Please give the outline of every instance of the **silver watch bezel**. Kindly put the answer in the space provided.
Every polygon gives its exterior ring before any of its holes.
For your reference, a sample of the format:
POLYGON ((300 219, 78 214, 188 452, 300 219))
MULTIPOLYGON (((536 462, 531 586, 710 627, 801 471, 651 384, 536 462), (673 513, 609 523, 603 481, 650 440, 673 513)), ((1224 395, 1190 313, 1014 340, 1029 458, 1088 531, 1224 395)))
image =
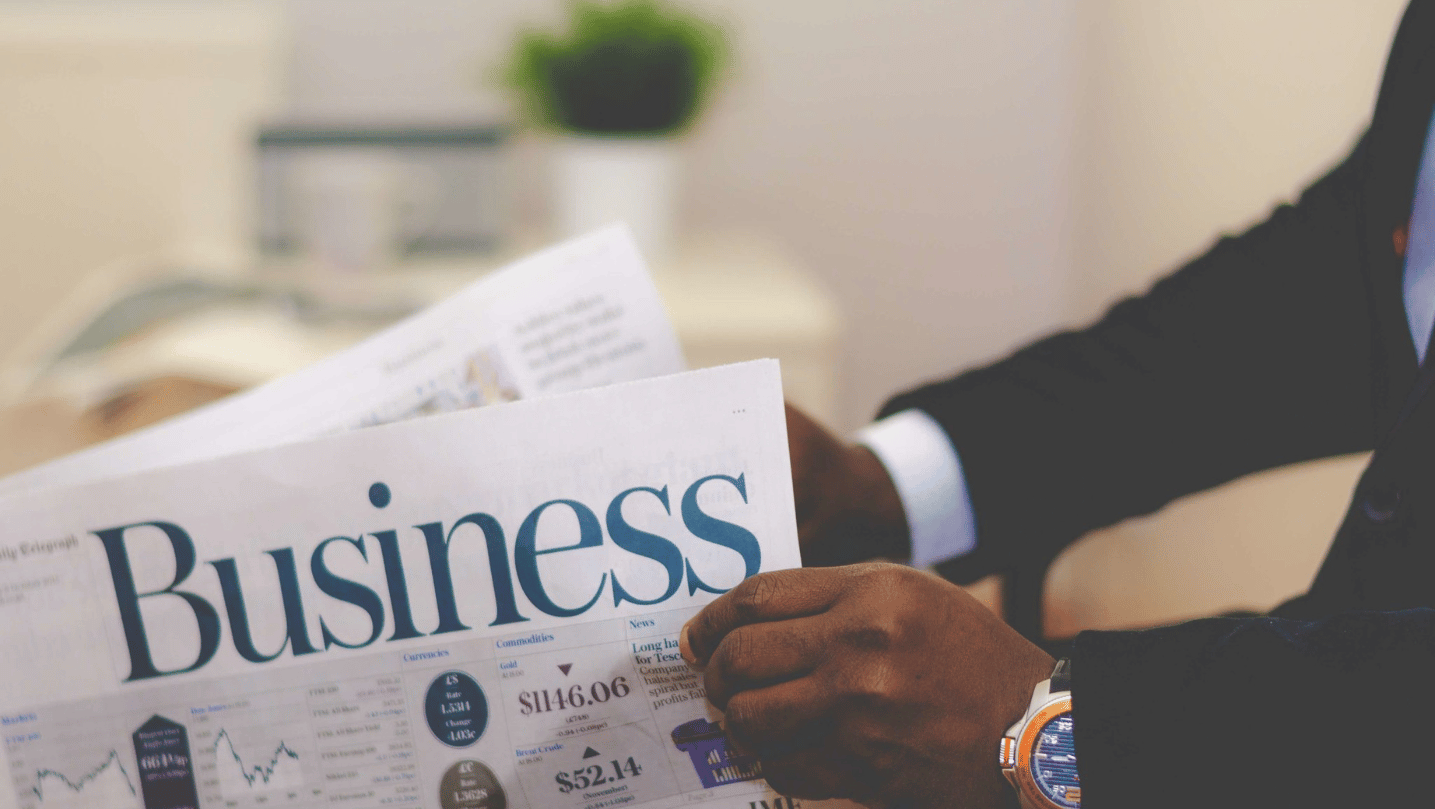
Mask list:
POLYGON ((1051 679, 1038 683, 1025 715, 1010 727, 1000 743, 999 761, 1003 774, 1017 791, 1023 809, 1067 809, 1047 797, 1036 783, 1030 767, 1030 756, 1040 729, 1055 718, 1071 712, 1071 692, 1067 690, 1051 693, 1051 679))

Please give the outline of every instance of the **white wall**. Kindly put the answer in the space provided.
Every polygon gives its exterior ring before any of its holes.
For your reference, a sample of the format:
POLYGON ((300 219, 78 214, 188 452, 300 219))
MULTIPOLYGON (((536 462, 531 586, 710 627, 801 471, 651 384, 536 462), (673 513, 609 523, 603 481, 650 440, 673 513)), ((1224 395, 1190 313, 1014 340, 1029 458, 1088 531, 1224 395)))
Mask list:
MULTIPOLYGON (((842 0, 704 0, 698 5, 730 22, 737 51, 732 78, 689 145, 683 219, 697 227, 747 226, 772 234, 832 287, 849 318, 841 427, 859 425, 894 390, 996 352, 1046 328, 1065 312, 1071 242, 1065 227, 1074 118, 1075 3, 842 0)), ((501 97, 479 84, 486 70, 500 63, 516 23, 554 20, 563 6, 555 0, 420 0, 291 0, 299 46, 294 67, 295 104, 302 110, 433 110, 437 114, 501 107, 501 97)), ((521 209, 541 213, 543 150, 531 142, 521 150, 521 209)))
POLYGON ((267 2, 218 2, 191 4, 146 0, 127 4, 43 3, 0 3, 0 195, 0 363, 23 349, 22 339, 33 332, 84 275, 117 259, 183 249, 234 256, 248 241, 249 153, 253 124, 275 100, 279 83, 274 66, 282 49, 281 15, 267 2))
POLYGON ((845 427, 862 423, 895 391, 997 353, 1047 329, 1064 313, 1071 261, 1067 223, 1075 86, 1075 5, 1028 2, 775 2, 730 0, 722 5, 741 23, 739 75, 695 144, 689 213, 699 222, 748 225, 769 230, 795 250, 832 287, 848 318, 845 427))
POLYGON ((1405 0, 1199 0, 1104 0, 1089 4, 1081 22, 1085 44, 1075 188, 1077 286, 1073 311, 1084 318, 1121 291, 1144 289, 1151 279, 1205 248, 1216 233, 1234 231, 1264 216, 1275 203, 1289 199, 1343 156, 1368 122, 1384 60, 1405 0))
POLYGON ((287 0, 295 44, 290 70, 291 101, 296 112, 355 113, 388 116, 414 115, 432 117, 498 113, 505 108, 501 97, 492 87, 491 68, 499 63, 517 27, 531 20, 535 25, 560 18, 563 4, 550 0, 322 0, 287 0))

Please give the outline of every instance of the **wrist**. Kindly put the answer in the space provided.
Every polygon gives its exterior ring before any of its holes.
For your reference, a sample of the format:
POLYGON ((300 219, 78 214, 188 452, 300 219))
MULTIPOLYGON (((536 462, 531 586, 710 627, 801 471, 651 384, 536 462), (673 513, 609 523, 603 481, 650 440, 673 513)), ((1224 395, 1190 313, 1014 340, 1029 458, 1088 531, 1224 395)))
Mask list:
POLYGON ((976 545, 976 528, 973 508, 959 457, 944 427, 923 410, 909 409, 884 418, 859 430, 856 435, 858 443, 870 450, 882 466, 889 492, 895 494, 906 529, 903 534, 908 552, 907 561, 914 566, 923 567, 970 553, 976 545))
POLYGON ((898 492, 885 466, 871 450, 861 445, 850 445, 847 449, 849 471, 847 501, 852 512, 850 518, 858 531, 866 535, 870 556, 878 556, 890 559, 907 559, 911 553, 908 521, 898 492))
POLYGON ((792 458, 794 497, 803 561, 806 566, 839 566, 878 558, 907 559, 911 551, 906 513, 900 495, 887 468, 873 451, 862 445, 842 441, 791 407, 787 408, 789 444, 792 458))

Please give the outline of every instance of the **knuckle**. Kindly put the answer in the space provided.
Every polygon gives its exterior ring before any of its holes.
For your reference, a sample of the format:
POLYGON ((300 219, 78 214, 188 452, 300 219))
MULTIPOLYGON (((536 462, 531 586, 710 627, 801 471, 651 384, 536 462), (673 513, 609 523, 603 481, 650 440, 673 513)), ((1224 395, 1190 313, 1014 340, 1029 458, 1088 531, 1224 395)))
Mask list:
POLYGON ((852 671, 846 679, 842 690, 853 705, 868 709, 887 709, 897 703, 898 682, 891 667, 881 664, 869 664, 852 671))
POLYGON ((706 675, 711 678, 716 677, 725 683, 743 680, 743 672, 749 668, 753 653, 753 643, 750 631, 740 628, 726 635, 710 658, 706 675))
POLYGON ((808 632, 804 631, 787 633, 781 640, 781 644, 797 659, 803 661, 810 661, 815 664, 825 658, 828 644, 818 632, 808 632))
POLYGON ((863 760, 874 769, 883 769, 882 763, 891 756, 893 746, 889 740, 889 734, 883 721, 873 717, 865 717, 848 722, 842 729, 842 739, 844 747, 863 760))
POLYGON ((730 735, 735 735, 740 744, 749 743, 756 741, 753 735, 757 730, 757 712, 753 700, 745 694, 739 694, 730 699, 724 712, 725 716, 725 724, 730 735))
POLYGON ((884 590, 905 590, 909 577, 914 571, 906 566, 885 562, 871 563, 865 574, 868 583, 884 590))
POLYGON ((726 664, 731 672, 736 673, 747 669, 758 649, 753 630, 748 627, 740 627, 725 638, 722 647, 726 664))
POLYGON ((902 634, 900 625, 894 617, 884 613, 871 615, 847 628, 843 635, 845 644, 856 650, 866 652, 887 652, 896 646, 902 634))
POLYGON ((721 666, 715 664, 710 666, 703 674, 704 687, 706 698, 721 711, 726 709, 731 691, 728 677, 721 666))
POLYGON ((777 595, 777 585, 774 577, 765 573, 760 573, 746 580, 732 591, 732 610, 739 623, 749 623, 762 619, 766 605, 777 595))
POLYGON ((903 570, 907 569, 905 566, 883 561, 869 561, 851 566, 851 571, 865 579, 873 580, 877 577, 886 577, 898 575, 903 570))
POLYGON ((885 708, 895 703, 894 692, 890 678, 873 673, 857 681, 855 692, 863 703, 878 708, 885 708))

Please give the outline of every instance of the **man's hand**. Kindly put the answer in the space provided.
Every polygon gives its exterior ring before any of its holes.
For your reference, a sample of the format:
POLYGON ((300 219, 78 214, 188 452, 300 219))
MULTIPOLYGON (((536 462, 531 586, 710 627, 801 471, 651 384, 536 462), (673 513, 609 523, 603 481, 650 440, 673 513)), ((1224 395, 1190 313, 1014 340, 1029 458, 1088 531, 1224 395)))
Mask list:
POLYGON ((877 563, 838 568, 792 570, 754 575, 707 607, 683 629, 683 656, 704 669, 708 699, 726 714, 726 730, 733 745, 758 756, 771 786, 785 795, 810 798, 845 797, 873 807, 998 807, 1008 787, 997 765, 998 742, 1006 729, 1024 714, 1035 684, 1051 675, 1054 659, 1016 633, 960 589, 934 576, 901 566, 877 563))
POLYGON ((808 566, 842 565, 878 557, 901 559, 911 555, 907 522, 897 493, 882 463, 865 447, 844 443, 789 404, 786 412, 797 521, 803 562, 808 566))

